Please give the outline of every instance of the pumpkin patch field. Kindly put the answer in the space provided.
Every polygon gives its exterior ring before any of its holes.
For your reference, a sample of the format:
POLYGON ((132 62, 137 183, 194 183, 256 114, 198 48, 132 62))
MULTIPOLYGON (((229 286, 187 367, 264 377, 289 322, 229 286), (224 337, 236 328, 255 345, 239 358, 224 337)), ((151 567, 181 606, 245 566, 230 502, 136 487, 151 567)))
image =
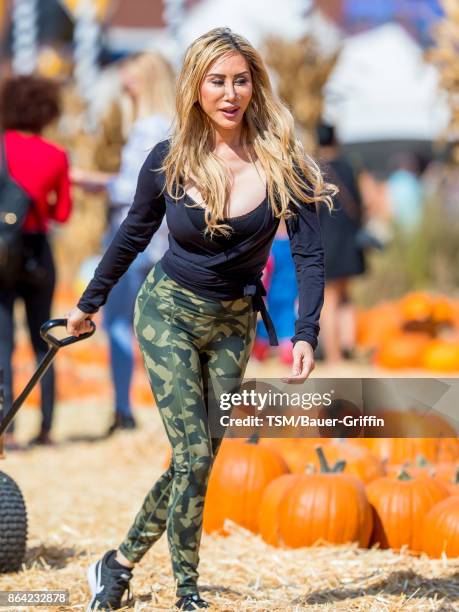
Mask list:
MULTIPOLYGON (((459 452, 453 460, 454 443, 446 443, 450 460, 436 461, 428 442, 420 440, 412 461, 401 464, 387 462, 388 448, 370 450, 367 440, 356 446, 337 440, 251 440, 225 439, 212 473, 206 502, 200 558, 200 583, 203 596, 212 601, 214 610, 422 610, 459 610, 459 498, 453 490, 459 464, 459 452), (422 458, 421 450, 430 451, 431 462, 422 458)), ((169 448, 157 410, 140 407, 136 413, 142 426, 140 431, 119 433, 108 439, 97 441, 111 415, 109 402, 74 401, 58 404, 56 427, 57 446, 10 454, 1 466, 20 484, 29 511, 29 539, 25 564, 19 573, 0 575, 0 590, 36 589, 68 589, 71 603, 60 610, 84 610, 89 596, 85 575, 88 564, 122 539, 149 488, 163 471, 169 448)), ((174 587, 167 542, 163 536, 135 569, 133 587, 136 598, 135 610, 171 610, 174 602, 174 587)), ((24 440, 32 434, 39 414, 34 410, 23 410, 18 417, 18 434, 24 440)))
POLYGON ((430 372, 434 374, 459 372, 459 302, 444 295, 425 292, 411 292, 397 300, 380 302, 370 309, 360 309, 357 316, 357 343, 361 352, 367 356, 374 365, 392 371, 408 369, 417 369, 430 372))
MULTIPOLYGON (((211 473, 205 505, 199 570, 201 595, 212 603, 211 609, 224 611, 375 610, 459 610, 459 442, 457 438, 313 439, 272 439, 254 436, 248 439, 225 438, 211 473)), ((140 429, 102 438, 112 416, 112 394, 107 365, 109 356, 101 332, 82 345, 68 348, 57 358, 58 397, 55 426, 56 447, 8 453, 0 468, 14 478, 23 492, 29 515, 29 533, 26 557, 21 572, 0 575, 0 590, 64 589, 69 591, 70 605, 52 610, 84 610, 90 597, 85 575, 88 565, 122 541, 144 498, 170 461, 169 445, 139 358, 134 375, 133 402, 140 429)), ((176 599, 167 539, 164 534, 136 567, 132 584, 135 597, 134 611, 172 610, 176 599)), ((36 392, 17 416, 17 436, 22 443, 34 435, 39 421, 38 396, 36 392)), ((328 370, 318 363, 314 376, 380 376, 385 372, 380 364, 349 364, 341 371, 328 370)), ((33 361, 20 328, 16 352, 17 390, 30 378, 33 361)), ((246 377, 283 376, 289 368, 273 360, 260 363, 250 360, 246 377)), ((66 311, 66 295, 62 293, 59 317, 66 311)), ((416 327, 402 333, 426 334, 416 327)), ((390 370, 390 375, 403 376, 404 370, 390 370)))

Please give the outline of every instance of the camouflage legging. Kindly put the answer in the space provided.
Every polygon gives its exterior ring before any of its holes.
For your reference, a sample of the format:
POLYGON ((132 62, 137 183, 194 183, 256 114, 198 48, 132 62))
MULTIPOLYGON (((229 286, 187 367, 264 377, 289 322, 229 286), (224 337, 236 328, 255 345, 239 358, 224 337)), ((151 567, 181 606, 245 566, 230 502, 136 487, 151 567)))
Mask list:
POLYGON ((204 501, 209 474, 222 439, 210 436, 208 416, 208 388, 223 378, 242 380, 254 341, 257 313, 253 310, 251 297, 220 301, 199 297, 167 276, 159 262, 153 268, 147 277, 137 297, 134 319, 135 332, 141 348, 153 393, 173 451, 172 462, 147 495, 125 539, 119 549, 131 562, 138 562, 166 529, 178 596, 197 592, 198 568, 204 501))

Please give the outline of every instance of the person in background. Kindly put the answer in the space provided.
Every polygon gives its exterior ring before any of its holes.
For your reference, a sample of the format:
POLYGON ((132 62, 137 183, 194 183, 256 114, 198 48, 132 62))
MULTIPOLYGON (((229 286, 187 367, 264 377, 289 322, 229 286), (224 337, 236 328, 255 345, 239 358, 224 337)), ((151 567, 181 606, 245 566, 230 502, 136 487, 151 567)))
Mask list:
MULTIPOLYGON (((122 149, 119 173, 113 174, 75 169, 71 171, 73 180, 81 185, 105 187, 109 201, 108 227, 103 240, 104 249, 108 247, 126 216, 134 198, 138 175, 147 154, 159 142, 167 138, 170 130, 174 108, 174 74, 168 62, 158 52, 147 52, 133 56, 122 62, 119 73, 123 91, 120 103, 122 133, 126 142, 122 149)), ((115 397, 115 417, 107 433, 112 434, 116 429, 134 429, 136 425, 130 401, 130 391, 134 366, 134 345, 133 318, 135 299, 141 285, 152 265, 161 258, 168 246, 168 231, 165 220, 151 244, 136 260, 123 276, 110 294, 103 311, 104 326, 109 338, 111 371, 115 397)))
POLYGON ((419 164, 415 154, 403 153, 398 153, 390 160, 393 170, 388 180, 388 186, 391 216, 398 225, 406 231, 410 231, 416 228, 420 221, 422 213, 423 190, 421 182, 419 178, 420 171, 419 164))
POLYGON ((324 303, 320 323, 322 332, 321 345, 327 363, 339 363, 343 358, 346 351, 351 351, 355 344, 355 315, 349 292, 350 279, 365 272, 364 252, 358 241, 359 231, 362 225, 362 205, 359 191, 352 167, 340 151, 333 126, 322 124, 316 129, 322 170, 329 180, 338 186, 339 192, 334 201, 335 209, 331 213, 323 207, 320 208, 320 217, 325 253, 325 282, 324 303))
MULTIPOLYGON (((267 293, 267 302, 277 333, 279 341, 278 357, 281 363, 288 365, 292 363, 291 343, 290 339, 295 334, 296 304, 298 294, 295 269, 291 255, 290 242, 285 224, 282 220, 273 243, 270 257, 271 263, 269 286, 265 286, 267 293)), ((270 347, 267 334, 260 320, 257 325, 257 336, 253 351, 254 357, 260 361, 266 360, 270 352, 270 347)))
MULTIPOLYGON (((4 370, 5 404, 7 408, 12 404, 13 386, 12 357, 14 346, 14 306, 18 297, 24 301, 26 317, 33 349, 38 363, 43 358, 48 348, 46 342, 40 338, 40 326, 50 318, 56 277, 53 256, 48 237, 50 221, 65 223, 70 216, 72 206, 67 155, 65 151, 42 137, 42 131, 60 115, 59 93, 57 84, 44 78, 33 76, 16 76, 5 80, 0 95, 0 113, 6 156, 0 163, 6 163, 11 176, 31 198, 32 203, 23 226, 23 266, 12 284, 0 290, 0 369, 4 370)), ((55 399, 55 372, 52 364, 41 381, 41 427, 38 435, 32 440, 33 444, 53 444, 50 435, 55 399)), ((14 435, 13 422, 6 433, 5 446, 10 449, 18 448, 14 435)))

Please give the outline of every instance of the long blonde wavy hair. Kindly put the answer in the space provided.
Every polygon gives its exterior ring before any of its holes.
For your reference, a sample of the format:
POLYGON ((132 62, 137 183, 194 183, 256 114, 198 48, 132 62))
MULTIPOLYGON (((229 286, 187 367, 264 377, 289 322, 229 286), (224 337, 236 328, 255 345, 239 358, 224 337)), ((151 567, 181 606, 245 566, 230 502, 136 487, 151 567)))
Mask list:
POLYGON ((224 207, 231 188, 229 172, 224 164, 212 150, 214 127, 200 104, 200 88, 204 78, 212 64, 225 54, 237 51, 247 60, 253 83, 252 97, 242 120, 241 145, 253 163, 258 159, 267 179, 267 194, 275 217, 287 219, 293 215, 288 208, 291 201, 298 207, 303 203, 325 203, 329 209, 333 208, 332 196, 336 193, 334 186, 324 182, 318 165, 305 153, 301 142, 295 135, 293 116, 287 107, 273 92, 265 65, 260 55, 246 39, 227 28, 215 28, 197 38, 187 49, 182 68, 177 80, 176 95, 176 115, 168 152, 160 169, 166 173, 165 189, 173 198, 178 200, 184 197, 184 186, 190 179, 197 185, 207 208, 205 212, 206 232, 228 235, 232 229, 230 225, 217 222, 224 219, 224 207))

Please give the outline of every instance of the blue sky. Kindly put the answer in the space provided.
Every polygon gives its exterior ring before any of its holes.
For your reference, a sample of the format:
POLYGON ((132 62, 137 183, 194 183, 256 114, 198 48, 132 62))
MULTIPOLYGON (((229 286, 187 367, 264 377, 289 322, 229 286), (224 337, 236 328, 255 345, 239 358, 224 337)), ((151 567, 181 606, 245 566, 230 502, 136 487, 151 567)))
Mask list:
POLYGON ((430 44, 429 32, 432 25, 443 13, 439 0, 343 0, 346 28, 352 32, 390 21, 400 21, 421 43, 430 44))

